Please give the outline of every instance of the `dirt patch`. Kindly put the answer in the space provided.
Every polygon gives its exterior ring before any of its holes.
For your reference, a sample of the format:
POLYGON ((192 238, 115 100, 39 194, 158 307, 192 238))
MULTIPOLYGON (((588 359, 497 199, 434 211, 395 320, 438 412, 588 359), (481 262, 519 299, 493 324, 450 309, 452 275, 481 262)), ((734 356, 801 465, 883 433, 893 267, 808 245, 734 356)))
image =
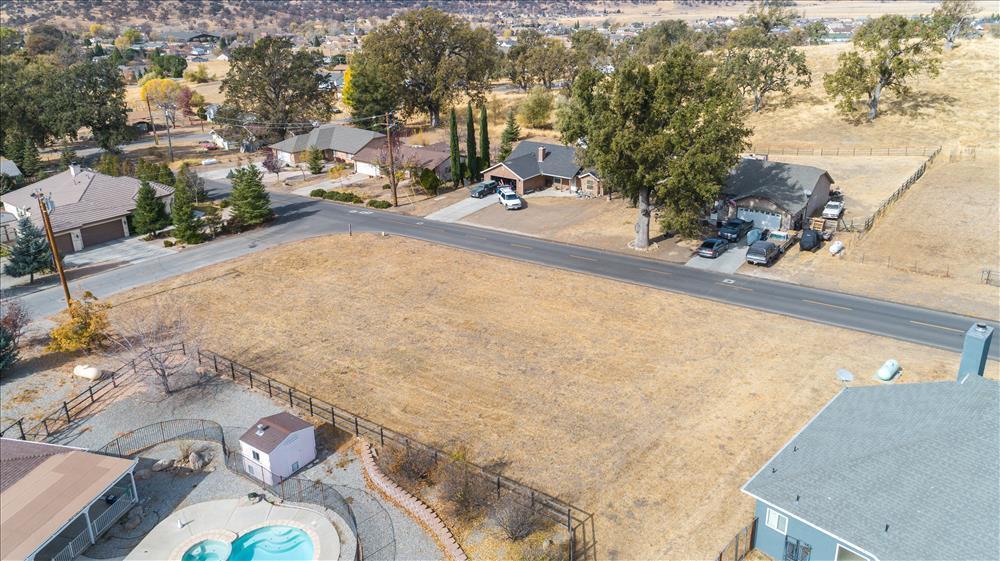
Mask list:
POLYGON ((450 449, 465 444, 474 461, 508 463, 508 474, 597 513, 598 557, 702 559, 713 557, 747 521, 753 502, 739 492, 739 487, 841 387, 833 372, 842 367, 857 373, 857 384, 871 384, 873 371, 890 355, 905 366, 904 382, 953 379, 957 354, 586 276, 450 249, 404 238, 364 236, 318 238, 242 258, 124 294, 113 314, 141 314, 150 300, 141 296, 165 290, 207 327, 206 346, 350 410, 450 449), (755 333, 754 361, 747 362, 745 338, 755 333), (720 326, 739 335, 730 345, 719 339, 720 326))

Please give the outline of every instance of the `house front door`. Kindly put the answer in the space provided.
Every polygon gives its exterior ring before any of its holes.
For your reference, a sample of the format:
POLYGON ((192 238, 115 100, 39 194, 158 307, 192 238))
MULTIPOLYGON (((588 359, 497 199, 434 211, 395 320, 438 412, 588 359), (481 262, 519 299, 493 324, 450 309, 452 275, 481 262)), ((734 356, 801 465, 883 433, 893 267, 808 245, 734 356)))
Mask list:
POLYGON ((786 536, 783 561, 810 561, 811 550, 811 546, 795 538, 786 536))

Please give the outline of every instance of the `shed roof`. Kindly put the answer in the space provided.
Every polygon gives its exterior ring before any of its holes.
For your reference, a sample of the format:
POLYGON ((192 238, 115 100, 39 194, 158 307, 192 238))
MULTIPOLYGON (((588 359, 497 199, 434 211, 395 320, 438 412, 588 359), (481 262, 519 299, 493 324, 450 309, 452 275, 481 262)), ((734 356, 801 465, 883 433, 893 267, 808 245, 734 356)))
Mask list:
POLYGON ((269 146, 273 149, 290 153, 298 153, 314 147, 323 150, 332 150, 352 154, 356 154, 370 142, 374 139, 384 137, 382 133, 335 124, 329 124, 320 126, 305 134, 297 135, 269 146))
POLYGON ((277 414, 261 418, 240 437, 240 441, 264 453, 270 453, 282 443, 286 437, 295 432, 312 427, 309 423, 287 412, 282 412, 277 414), (257 425, 263 425, 264 429, 259 436, 257 425))
POLYGON ((995 559, 1000 548, 1000 414, 1000 382, 970 375, 962 383, 950 382, 882 385, 844 389, 743 487, 744 491, 884 560, 950 559, 954 560, 995 559))
POLYGON ((809 198, 821 177, 826 176, 832 184, 833 180, 825 170, 810 166, 752 159, 743 159, 729 175, 722 189, 724 195, 734 200, 738 200, 749 197, 757 197, 769 200, 789 212, 794 214, 806 208, 809 198))
MULTIPOLYGON (((34 221, 40 223, 37 211, 37 202, 30 195, 38 190, 51 197, 54 207, 49 213, 53 231, 57 233, 127 215, 135 209, 135 198, 141 183, 138 179, 126 176, 114 177, 88 170, 81 170, 74 176, 69 169, 45 179, 3 195, 2 201, 28 211, 34 221)), ((159 197, 165 197, 173 193, 173 188, 156 182, 150 182, 159 197)))
POLYGON ((0 438, 0 461, 3 467, 3 489, 0 493, 0 527, 2 531, 0 542, 0 559, 22 559, 28 557, 114 483, 133 468, 136 461, 94 454, 74 448, 48 444, 0 438))

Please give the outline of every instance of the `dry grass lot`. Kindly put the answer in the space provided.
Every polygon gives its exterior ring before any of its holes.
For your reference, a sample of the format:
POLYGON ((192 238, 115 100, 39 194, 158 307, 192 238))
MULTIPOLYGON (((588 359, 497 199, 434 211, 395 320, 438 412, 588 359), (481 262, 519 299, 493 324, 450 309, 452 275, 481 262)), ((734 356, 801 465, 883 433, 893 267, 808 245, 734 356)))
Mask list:
POLYGON ((509 462, 509 474, 596 512, 600 559, 706 559, 713 556, 751 516, 751 502, 738 487, 840 388, 833 372, 843 366, 857 373, 857 384, 872 384, 872 373, 889 356, 899 359, 906 370, 902 382, 951 379, 957 366, 956 354, 586 276, 440 247, 402 238, 367 236, 317 238, 222 264, 120 296, 114 314, 142 314, 151 294, 175 298, 210 329, 205 345, 370 418, 450 448, 465 443, 476 460, 509 462), (752 362, 746 356, 749 333, 757 338, 752 362), (731 341, 719 338, 722 324, 731 341), (510 287, 498 298, 497 286, 510 287))

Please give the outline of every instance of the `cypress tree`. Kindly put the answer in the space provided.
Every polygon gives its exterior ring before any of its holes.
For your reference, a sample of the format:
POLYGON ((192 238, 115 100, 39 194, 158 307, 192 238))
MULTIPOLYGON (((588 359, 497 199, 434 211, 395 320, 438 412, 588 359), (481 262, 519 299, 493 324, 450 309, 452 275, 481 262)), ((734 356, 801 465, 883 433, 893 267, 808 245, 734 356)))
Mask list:
POLYGON ((46 236, 33 224, 28 216, 24 216, 18 223, 16 238, 3 273, 13 277, 30 276, 29 282, 33 282, 34 274, 52 268, 52 255, 46 236))
POLYGON ((456 113, 452 107, 450 117, 450 143, 451 171, 453 186, 457 188, 460 184, 463 175, 461 158, 459 148, 456 113))
POLYGON ((178 241, 188 244, 196 244, 202 241, 199 221, 194 215, 193 202, 194 196, 184 177, 180 177, 175 184, 171 212, 171 217, 174 227, 173 235, 178 241))
POLYGON ((263 174, 256 166, 250 165, 235 170, 231 198, 234 218, 243 226, 250 226, 259 224, 270 218, 273 214, 270 205, 269 195, 265 189, 261 179, 263 174))
POLYGON ((488 129, 487 109, 485 105, 480 106, 480 128, 479 133, 480 137, 479 152, 481 165, 479 170, 484 170, 490 166, 490 143, 488 129))
POLYGON ((479 180, 479 160, 477 155, 474 122, 471 103, 467 105, 467 137, 466 141, 467 147, 466 163, 467 167, 467 174, 470 181, 474 182, 479 180))
POLYGON ((132 216, 132 225, 135 232, 140 235, 151 233, 165 226, 167 222, 164 202, 156 197, 156 190, 146 181, 142 181, 136 197, 136 207, 132 216))
POLYGON ((506 159, 512 151, 513 145, 520 137, 520 129, 515 119, 513 109, 508 114, 507 122, 501 136, 501 144, 498 156, 498 160, 502 161, 506 159))
POLYGON ((41 165, 37 148, 32 140, 25 140, 23 147, 22 160, 20 168, 22 173, 25 177, 33 177, 39 172, 41 165))

